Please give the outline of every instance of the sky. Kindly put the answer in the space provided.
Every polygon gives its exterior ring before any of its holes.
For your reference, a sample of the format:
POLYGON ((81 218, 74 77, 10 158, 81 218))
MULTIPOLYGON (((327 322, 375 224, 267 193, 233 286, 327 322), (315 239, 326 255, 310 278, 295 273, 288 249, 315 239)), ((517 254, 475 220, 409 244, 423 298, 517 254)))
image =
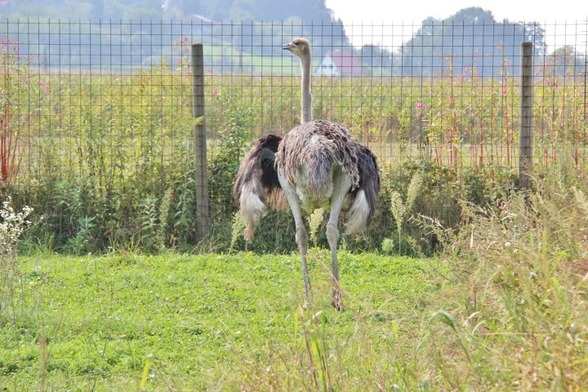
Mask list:
POLYGON ((336 19, 341 19, 354 46, 370 43, 387 47, 396 47, 409 38, 419 28, 422 21, 428 17, 442 20, 465 8, 480 7, 492 13, 496 21, 507 19, 512 22, 539 22, 545 29, 548 50, 568 44, 581 47, 587 45, 586 41, 588 25, 588 3, 583 0, 530 1, 510 0, 414 0, 402 1, 384 0, 326 0, 326 6, 332 10, 336 19), (381 28, 385 24, 398 26, 393 31, 389 28, 381 28), (576 33, 580 35, 582 42, 577 42, 576 33))

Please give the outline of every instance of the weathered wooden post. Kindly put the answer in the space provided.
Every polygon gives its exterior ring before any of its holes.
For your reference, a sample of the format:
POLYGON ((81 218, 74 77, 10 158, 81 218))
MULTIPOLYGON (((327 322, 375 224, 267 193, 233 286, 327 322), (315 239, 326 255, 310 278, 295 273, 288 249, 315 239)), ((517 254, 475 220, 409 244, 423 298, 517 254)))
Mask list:
POLYGON ((522 42, 522 69, 521 92, 521 117, 520 140, 519 169, 519 179, 521 189, 530 189, 531 186, 530 171, 532 163, 532 120, 533 98, 533 44, 530 42, 522 42))
POLYGON ((196 202, 198 231, 198 235, 201 240, 207 233, 209 228, 208 178, 207 173, 207 154, 206 139, 204 119, 205 112, 204 87, 203 44, 193 44, 191 48, 191 64, 193 83, 193 107, 194 129, 194 136, 196 160, 196 176, 197 198, 196 202))

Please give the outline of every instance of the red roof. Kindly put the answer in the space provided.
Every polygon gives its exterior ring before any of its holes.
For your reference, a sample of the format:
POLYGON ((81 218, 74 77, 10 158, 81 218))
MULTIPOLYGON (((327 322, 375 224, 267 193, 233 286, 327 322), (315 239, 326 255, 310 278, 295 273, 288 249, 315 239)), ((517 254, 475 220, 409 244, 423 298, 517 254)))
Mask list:
POLYGON ((327 54, 332 60, 338 69, 340 74, 343 76, 361 76, 363 73, 363 67, 358 58, 354 55, 352 51, 344 50, 333 50, 327 54))

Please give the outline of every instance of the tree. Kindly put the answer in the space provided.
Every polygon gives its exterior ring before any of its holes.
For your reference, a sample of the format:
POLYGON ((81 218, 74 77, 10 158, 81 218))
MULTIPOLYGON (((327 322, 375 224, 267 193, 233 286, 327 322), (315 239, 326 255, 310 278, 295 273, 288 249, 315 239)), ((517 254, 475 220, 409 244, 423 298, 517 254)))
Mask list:
POLYGON ((304 22, 329 22, 333 21, 332 12, 326 7, 325 0, 300 0, 296 1, 262 0, 234 0, 231 9, 231 13, 236 16, 235 20, 242 20, 253 19, 259 21, 283 21, 293 17, 298 17, 304 22))
POLYGON ((363 46, 360 51, 361 59, 362 63, 372 68, 384 68, 392 66, 392 55, 389 51, 385 49, 372 44, 368 44, 363 46))
POLYGON ((315 22, 329 22, 333 21, 332 11, 326 7, 325 0, 300 0, 296 2, 281 0, 217 0, 213 1, 201 0, 129 0, 122 2, 114 0, 88 0, 80 2, 72 0, 20 0, 4 10, 16 16, 59 17, 65 13, 77 18, 108 19, 178 19, 193 14, 200 15, 212 20, 253 21, 261 22, 282 21, 295 17, 306 23, 315 22))
POLYGON ((556 49, 552 54, 545 57, 545 61, 544 68, 546 73, 556 76, 571 76, 585 74, 586 72, 586 56, 583 54, 577 51, 575 47, 568 45, 556 49))
POLYGON ((461 74, 474 68, 480 76, 497 76, 505 71, 517 75, 521 43, 525 41, 533 42, 536 55, 545 52, 544 31, 538 23, 522 24, 507 21, 496 22, 491 12, 478 7, 470 7, 462 10, 444 20, 429 18, 425 19, 414 37, 399 49, 399 54, 402 59, 402 72, 406 75, 414 75, 429 76, 441 74, 450 70, 455 74, 461 74))

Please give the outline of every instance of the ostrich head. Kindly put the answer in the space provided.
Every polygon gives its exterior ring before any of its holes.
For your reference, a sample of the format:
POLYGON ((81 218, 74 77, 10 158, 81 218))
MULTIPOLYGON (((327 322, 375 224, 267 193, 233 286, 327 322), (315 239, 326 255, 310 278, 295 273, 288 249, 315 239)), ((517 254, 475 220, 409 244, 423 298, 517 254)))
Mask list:
POLYGON ((311 55, 310 42, 305 38, 299 37, 294 39, 283 47, 283 49, 298 57, 300 62, 302 73, 301 88, 302 92, 301 107, 302 111, 301 116, 301 122, 304 123, 312 120, 312 98, 310 85, 311 81, 311 55))
POLYGON ((310 45, 309 41, 305 38, 296 38, 292 40, 292 41, 282 47, 284 50, 288 50, 290 52, 294 55, 300 58, 309 57, 310 53, 310 45))

